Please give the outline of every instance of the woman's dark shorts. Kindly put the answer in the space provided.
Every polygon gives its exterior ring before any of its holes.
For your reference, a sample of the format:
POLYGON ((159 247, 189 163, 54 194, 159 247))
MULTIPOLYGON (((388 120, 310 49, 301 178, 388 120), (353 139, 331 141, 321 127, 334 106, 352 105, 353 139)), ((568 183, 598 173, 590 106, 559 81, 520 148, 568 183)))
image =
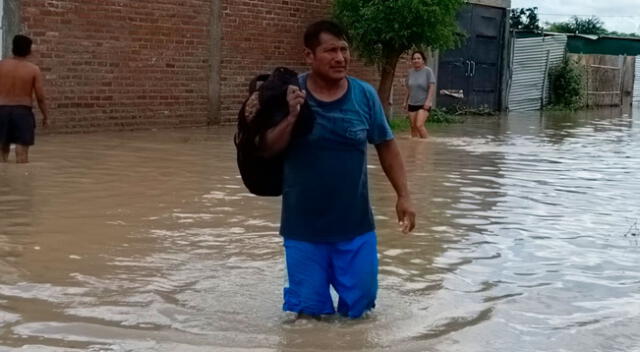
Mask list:
POLYGON ((32 111, 32 107, 24 105, 0 105, 0 144, 4 145, 11 144, 17 144, 26 146, 30 146, 34 144, 35 136, 35 117, 32 111))
POLYGON ((413 105, 409 104, 407 110, 410 112, 416 112, 422 109, 424 109, 423 105, 413 105))

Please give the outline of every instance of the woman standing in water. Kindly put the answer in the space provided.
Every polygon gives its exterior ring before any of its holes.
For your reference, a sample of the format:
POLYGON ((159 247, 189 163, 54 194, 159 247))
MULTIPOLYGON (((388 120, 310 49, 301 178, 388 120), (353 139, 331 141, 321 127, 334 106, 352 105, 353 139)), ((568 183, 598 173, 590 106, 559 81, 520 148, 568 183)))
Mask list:
POLYGON ((427 138, 427 132, 425 125, 431 110, 436 81, 432 70, 426 66, 426 55, 421 51, 416 50, 412 53, 411 58, 412 69, 409 70, 406 82, 407 93, 405 99, 411 126, 411 137, 427 138))

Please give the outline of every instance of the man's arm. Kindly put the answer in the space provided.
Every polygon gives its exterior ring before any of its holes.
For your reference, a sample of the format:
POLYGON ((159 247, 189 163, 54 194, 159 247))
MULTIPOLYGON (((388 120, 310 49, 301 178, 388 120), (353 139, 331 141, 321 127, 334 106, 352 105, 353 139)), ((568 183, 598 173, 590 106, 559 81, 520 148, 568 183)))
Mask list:
POLYGON ((48 108, 47 108, 43 85, 43 79, 41 71, 37 67, 35 76, 34 89, 35 93, 37 102, 40 110, 43 116, 43 127, 47 127, 49 125, 49 121, 48 108))
POLYGON ((410 197, 404 165, 401 154, 396 141, 392 139, 376 145, 376 148, 380 162, 384 172, 395 190, 398 198, 396 205, 396 210, 399 223, 402 225, 402 231, 405 233, 411 232, 415 227, 415 210, 410 197))
POLYGON ((294 86, 289 86, 287 93, 287 99, 289 103, 289 115, 282 120, 279 124, 265 132, 259 143, 264 155, 268 157, 275 155, 283 151, 288 145, 291 139, 292 131, 300 111, 300 107, 305 98, 305 92, 294 86))

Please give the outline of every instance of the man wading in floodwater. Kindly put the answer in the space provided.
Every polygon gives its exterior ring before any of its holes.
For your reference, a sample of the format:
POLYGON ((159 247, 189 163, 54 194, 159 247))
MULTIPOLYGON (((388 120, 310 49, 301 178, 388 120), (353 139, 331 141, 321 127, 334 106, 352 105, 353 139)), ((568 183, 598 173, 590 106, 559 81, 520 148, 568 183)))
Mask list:
POLYGON ((0 145, 3 162, 8 162, 11 143, 16 145, 15 154, 17 163, 28 163, 28 148, 34 144, 35 136, 35 119, 32 109, 32 97, 34 92, 43 118, 42 123, 44 127, 48 126, 48 111, 46 106, 43 85, 43 78, 39 67, 27 61, 27 57, 31 54, 32 39, 22 35, 16 35, 13 40, 13 46, 12 50, 14 57, 0 61, 0 145))
POLYGON ((396 212, 403 232, 408 233, 415 227, 415 213, 409 193, 402 157, 386 119, 376 91, 369 84, 347 75, 350 55, 345 33, 337 24, 329 21, 319 21, 309 26, 304 35, 304 57, 311 71, 299 77, 301 89, 290 85, 288 95, 290 114, 279 125, 267 131, 260 142, 266 156, 285 151, 282 217, 280 232, 284 239, 288 283, 284 290, 284 310, 315 317, 336 312, 330 293, 331 285, 339 295, 337 310, 340 315, 357 318, 375 306, 378 268, 376 232, 368 193, 367 170, 367 143, 375 145, 381 165, 397 194, 396 212), (308 101, 315 117, 315 125, 311 134, 297 139, 291 139, 292 130, 304 99, 308 101))

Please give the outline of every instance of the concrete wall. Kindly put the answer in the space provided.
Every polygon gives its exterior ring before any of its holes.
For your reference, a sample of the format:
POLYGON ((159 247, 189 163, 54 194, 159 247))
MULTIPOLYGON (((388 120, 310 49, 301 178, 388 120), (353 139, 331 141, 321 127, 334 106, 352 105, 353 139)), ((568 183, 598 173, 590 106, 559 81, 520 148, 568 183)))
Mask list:
POLYGON ((2 31, 0 43, 0 53, 3 58, 11 54, 11 41, 14 35, 19 33, 21 20, 20 11, 20 0, 0 0, 0 4, 2 7, 1 15, 2 25, 2 31))
POLYGON ((208 89, 209 103, 207 117, 207 124, 219 124, 221 121, 221 116, 220 114, 222 101, 221 100, 221 83, 222 45, 222 4, 218 1, 212 1, 210 19, 209 25, 210 29, 209 39, 210 45, 209 54, 210 58, 209 67, 209 76, 208 89))

